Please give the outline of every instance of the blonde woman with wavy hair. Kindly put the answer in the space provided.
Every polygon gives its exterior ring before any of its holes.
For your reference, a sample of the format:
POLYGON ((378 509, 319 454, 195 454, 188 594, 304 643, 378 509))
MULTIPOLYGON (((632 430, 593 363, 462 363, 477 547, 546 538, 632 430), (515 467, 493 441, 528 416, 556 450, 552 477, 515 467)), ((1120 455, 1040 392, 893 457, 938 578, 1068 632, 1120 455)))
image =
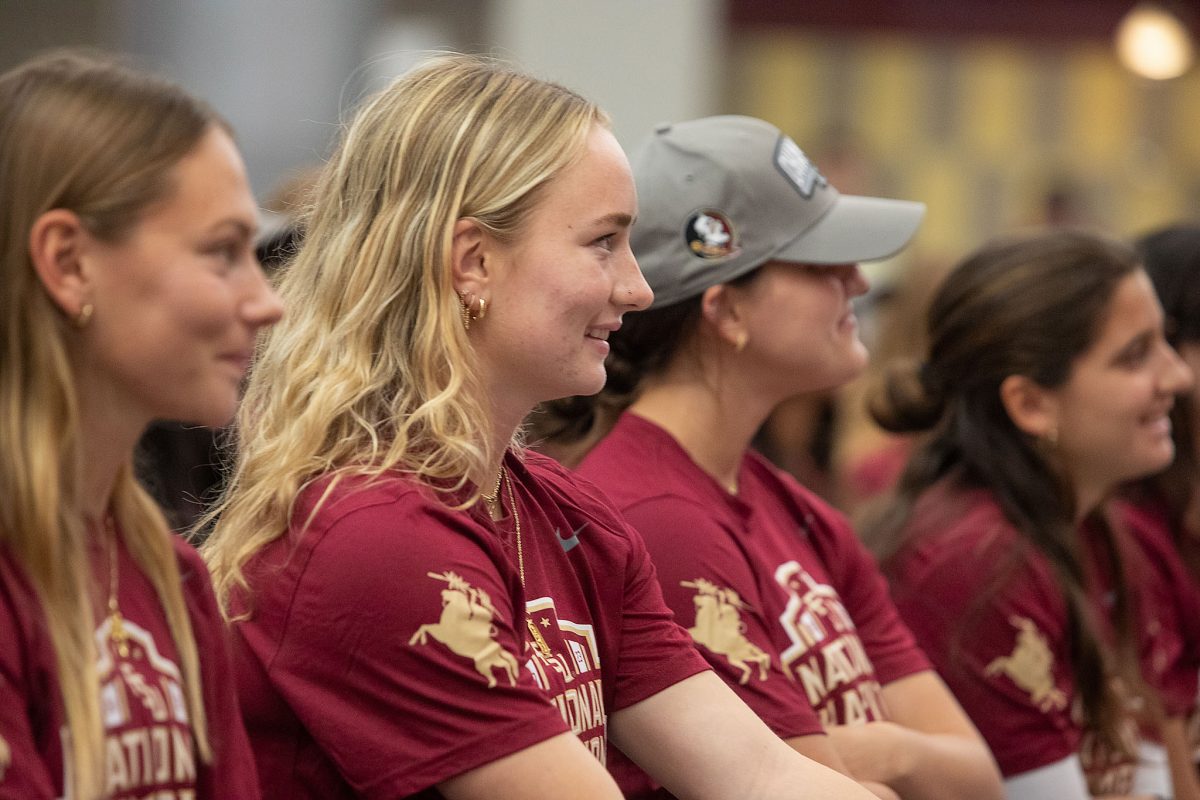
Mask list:
POLYGON ((291 315, 269 337, 252 378, 239 425, 239 461, 204 551, 236 631, 239 690, 265 796, 283 798, 620 798, 604 765, 611 740, 682 798, 866 797, 852 783, 789 751, 707 670, 665 608, 643 546, 599 493, 542 457, 522 451, 516 436, 521 419, 541 400, 600 389, 609 333, 651 298, 629 249, 629 228, 638 210, 629 167, 599 108, 563 88, 475 58, 443 55, 403 76, 361 108, 319 182, 303 247, 280 284, 291 315))
POLYGON ((224 122, 179 88, 97 57, 57 53, 35 59, 0 76, 0 183, 6 195, 0 211, 0 342, 0 798, 30 798, 257 797, 253 763, 236 708, 221 620, 203 563, 191 548, 170 533, 161 513, 133 478, 132 453, 142 431, 156 416, 218 426, 231 418, 258 328, 280 316, 280 307, 251 254, 256 212, 240 159, 224 122))

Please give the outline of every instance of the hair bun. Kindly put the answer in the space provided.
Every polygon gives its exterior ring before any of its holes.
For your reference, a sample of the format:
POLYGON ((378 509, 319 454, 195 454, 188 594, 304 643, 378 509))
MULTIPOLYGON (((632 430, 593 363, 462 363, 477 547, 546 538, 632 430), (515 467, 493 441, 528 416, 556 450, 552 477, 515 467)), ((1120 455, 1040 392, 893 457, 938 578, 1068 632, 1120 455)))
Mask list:
POLYGON ((879 425, 890 432, 901 433, 927 430, 935 425, 943 415, 945 402, 944 393, 928 364, 912 360, 902 360, 890 364, 885 371, 882 385, 873 392, 868 405, 869 412, 879 425))

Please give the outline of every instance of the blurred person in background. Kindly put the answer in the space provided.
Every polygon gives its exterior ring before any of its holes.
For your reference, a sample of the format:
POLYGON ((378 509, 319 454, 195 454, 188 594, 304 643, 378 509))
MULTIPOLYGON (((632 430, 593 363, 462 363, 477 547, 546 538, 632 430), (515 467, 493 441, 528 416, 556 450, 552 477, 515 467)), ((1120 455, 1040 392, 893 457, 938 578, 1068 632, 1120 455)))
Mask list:
MULTIPOLYGON (((1200 406, 1195 383, 1191 392, 1180 396, 1170 414, 1176 456, 1168 469, 1126 487, 1121 509, 1146 553, 1151 572, 1145 586, 1150 608, 1157 618, 1146 629, 1145 656, 1154 671, 1160 673, 1165 716, 1160 742, 1165 746, 1178 799, 1181 787, 1190 786, 1188 797, 1200 798, 1194 754, 1198 674, 1200 670, 1200 478, 1197 410, 1200 406)), ((1183 224, 1157 230, 1138 239, 1134 246, 1163 306, 1167 339, 1194 372, 1200 369, 1200 226, 1183 224)))
POLYGON ((1138 775, 1138 722, 1158 723, 1158 696, 1139 661, 1137 589, 1146 565, 1123 524, 1109 513, 1109 497, 1123 482, 1159 471, 1170 463, 1174 450, 1167 417, 1177 394, 1188 390, 1193 376, 1164 338, 1164 317, 1149 279, 1130 248, 1093 235, 1062 230, 995 241, 969 257, 951 273, 934 297, 927 319, 928 348, 923 358, 895 364, 872 410, 885 430, 928 433, 906 467, 893 502, 866 532, 884 567, 899 611, 996 754, 1010 798, 1078 799, 1172 793, 1166 770, 1138 775))
MULTIPOLYGON (((859 780, 882 798, 999 798, 999 774, 978 733, 920 652, 887 596, 886 583, 843 516, 749 448, 755 432, 776 406, 793 395, 833 390, 861 372, 867 360, 850 302, 868 289, 857 262, 890 256, 909 242, 925 211, 919 203, 839 195, 792 140, 764 120, 726 115, 661 127, 633 159, 641 212, 632 236, 634 251, 657 297, 652 310, 631 315, 622 330, 610 336, 609 383, 598 398, 573 398, 546 410, 546 423, 558 422, 560 439, 600 439, 577 469, 610 496, 647 542, 666 599, 713 668, 788 745, 859 780)), ((666 796, 643 773, 617 769, 628 797, 666 796)))
POLYGON ((243 165, 227 124, 177 87, 99 57, 57 53, 35 59, 0 76, 0 184, 5 190, 0 238, 4 290, 0 295, 4 355, 0 361, 0 620, 0 798, 252 798, 258 796, 254 765, 236 705, 223 624, 204 565, 192 548, 170 533, 162 514, 133 478, 132 454, 140 433, 157 417, 219 427, 231 418, 259 329, 279 318, 282 309, 252 254, 257 217, 243 165))
POLYGON ((601 110, 573 92, 474 57, 446 55, 413 69, 363 106, 319 181, 302 248, 281 279, 281 291, 295 309, 271 335, 249 384, 237 433, 238 461, 204 550, 236 631, 239 686, 266 796, 302 797, 620 798, 604 766, 611 740, 681 798, 866 798, 853 782, 790 751, 710 672, 664 605, 642 543, 598 492, 543 456, 526 452, 514 434, 537 402, 602 388, 608 336, 651 298, 628 245, 637 202, 630 170, 601 110))
MULTIPOLYGON (((1133 487, 1134 494, 1149 511, 1152 506, 1182 556, 1194 582, 1200 582, 1200 415, 1200 399, 1195 391, 1179 397, 1171 413, 1172 430, 1176 449, 1175 458, 1170 467, 1133 487)), ((1194 372, 1200 371, 1200 225, 1175 225, 1143 236, 1134 244, 1163 307, 1168 340, 1194 372)))

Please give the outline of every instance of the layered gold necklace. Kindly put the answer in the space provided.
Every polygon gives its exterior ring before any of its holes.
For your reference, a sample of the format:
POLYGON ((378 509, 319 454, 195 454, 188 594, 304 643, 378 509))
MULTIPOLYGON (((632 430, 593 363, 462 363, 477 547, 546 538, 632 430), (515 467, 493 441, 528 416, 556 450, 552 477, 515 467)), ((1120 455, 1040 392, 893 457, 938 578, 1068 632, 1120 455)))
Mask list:
POLYGON ((120 610, 118 597, 119 589, 119 548, 114 519, 111 512, 105 516, 105 547, 109 568, 109 582, 107 603, 109 626, 109 638, 120 656, 124 658, 129 656, 128 634, 126 630, 123 616, 120 610))
MULTIPOLYGON (((501 517, 503 510, 500 500, 500 492, 503 485, 513 517, 518 559, 518 571, 522 586, 525 587, 525 570, 521 522, 511 477, 502 465, 491 495, 481 494, 493 519, 501 517)), ((526 617, 527 628, 538 650, 547 657, 551 654, 551 650, 543 635, 527 612, 526 617)))
POLYGON ((523 587, 525 583, 525 574, 521 524, 511 478, 502 464, 491 495, 480 493, 493 520, 503 516, 503 508, 500 498, 500 493, 503 486, 513 518, 517 548, 519 575, 523 587))

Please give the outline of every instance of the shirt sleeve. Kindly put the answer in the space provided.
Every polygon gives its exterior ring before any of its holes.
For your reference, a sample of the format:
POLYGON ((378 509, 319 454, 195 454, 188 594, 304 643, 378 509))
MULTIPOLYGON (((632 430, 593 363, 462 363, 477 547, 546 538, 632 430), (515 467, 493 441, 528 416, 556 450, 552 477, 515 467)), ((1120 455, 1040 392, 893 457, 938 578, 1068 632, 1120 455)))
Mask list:
POLYGON ((622 635, 614 710, 626 708, 684 679, 707 669, 708 665, 696 651, 689 636, 676 622, 675 616, 664 600, 659 577, 641 536, 634 529, 626 528, 630 549, 626 567, 625 592, 622 617, 622 635))
POLYGON ((1045 562, 1020 545, 1013 535, 992 538, 986 530, 978 535, 947 535, 929 543, 925 553, 914 555, 893 574, 896 605, 948 686, 986 739, 1006 779, 1067 758, 1079 749, 1081 732, 1070 712, 1073 695, 1065 605, 1045 562), (987 548, 976 543, 992 539, 987 548))
MULTIPOLYGON (((39 742, 47 733, 43 729, 41 738, 35 728, 52 724, 48 710, 38 699, 49 697, 52 690, 49 667, 37 654, 54 656, 47 640, 39 646, 37 629, 28 624, 32 593, 0 557, 0 800, 50 800, 56 797, 52 776, 43 758, 39 742), (39 708, 43 718, 34 720, 39 708)), ((57 730, 48 734, 57 737, 57 730)))
POLYGON ((707 662, 777 735, 784 738, 825 733, 819 718, 802 689, 785 674, 770 635, 771 621, 767 618, 753 570, 727 530, 718 523, 707 510, 682 498, 662 497, 633 504, 624 511, 627 519, 644 537, 657 570, 663 596, 679 622, 689 632, 707 662))
POLYGON ((522 667, 524 610, 518 611, 520 584, 495 541, 465 514, 453 512, 432 501, 362 505, 312 525, 289 560, 297 576, 278 612, 258 615, 240 626, 246 644, 264 665, 269 680, 354 789, 369 798, 402 797, 568 730, 557 710, 545 698, 522 667))
POLYGON ((859 638, 870 659, 880 684, 884 685, 932 667, 894 604, 885 579, 873 557, 862 544, 843 516, 831 509, 815 506, 813 518, 804 520, 814 538, 814 546, 821 551, 822 561, 833 575, 838 593, 856 627, 859 638))

